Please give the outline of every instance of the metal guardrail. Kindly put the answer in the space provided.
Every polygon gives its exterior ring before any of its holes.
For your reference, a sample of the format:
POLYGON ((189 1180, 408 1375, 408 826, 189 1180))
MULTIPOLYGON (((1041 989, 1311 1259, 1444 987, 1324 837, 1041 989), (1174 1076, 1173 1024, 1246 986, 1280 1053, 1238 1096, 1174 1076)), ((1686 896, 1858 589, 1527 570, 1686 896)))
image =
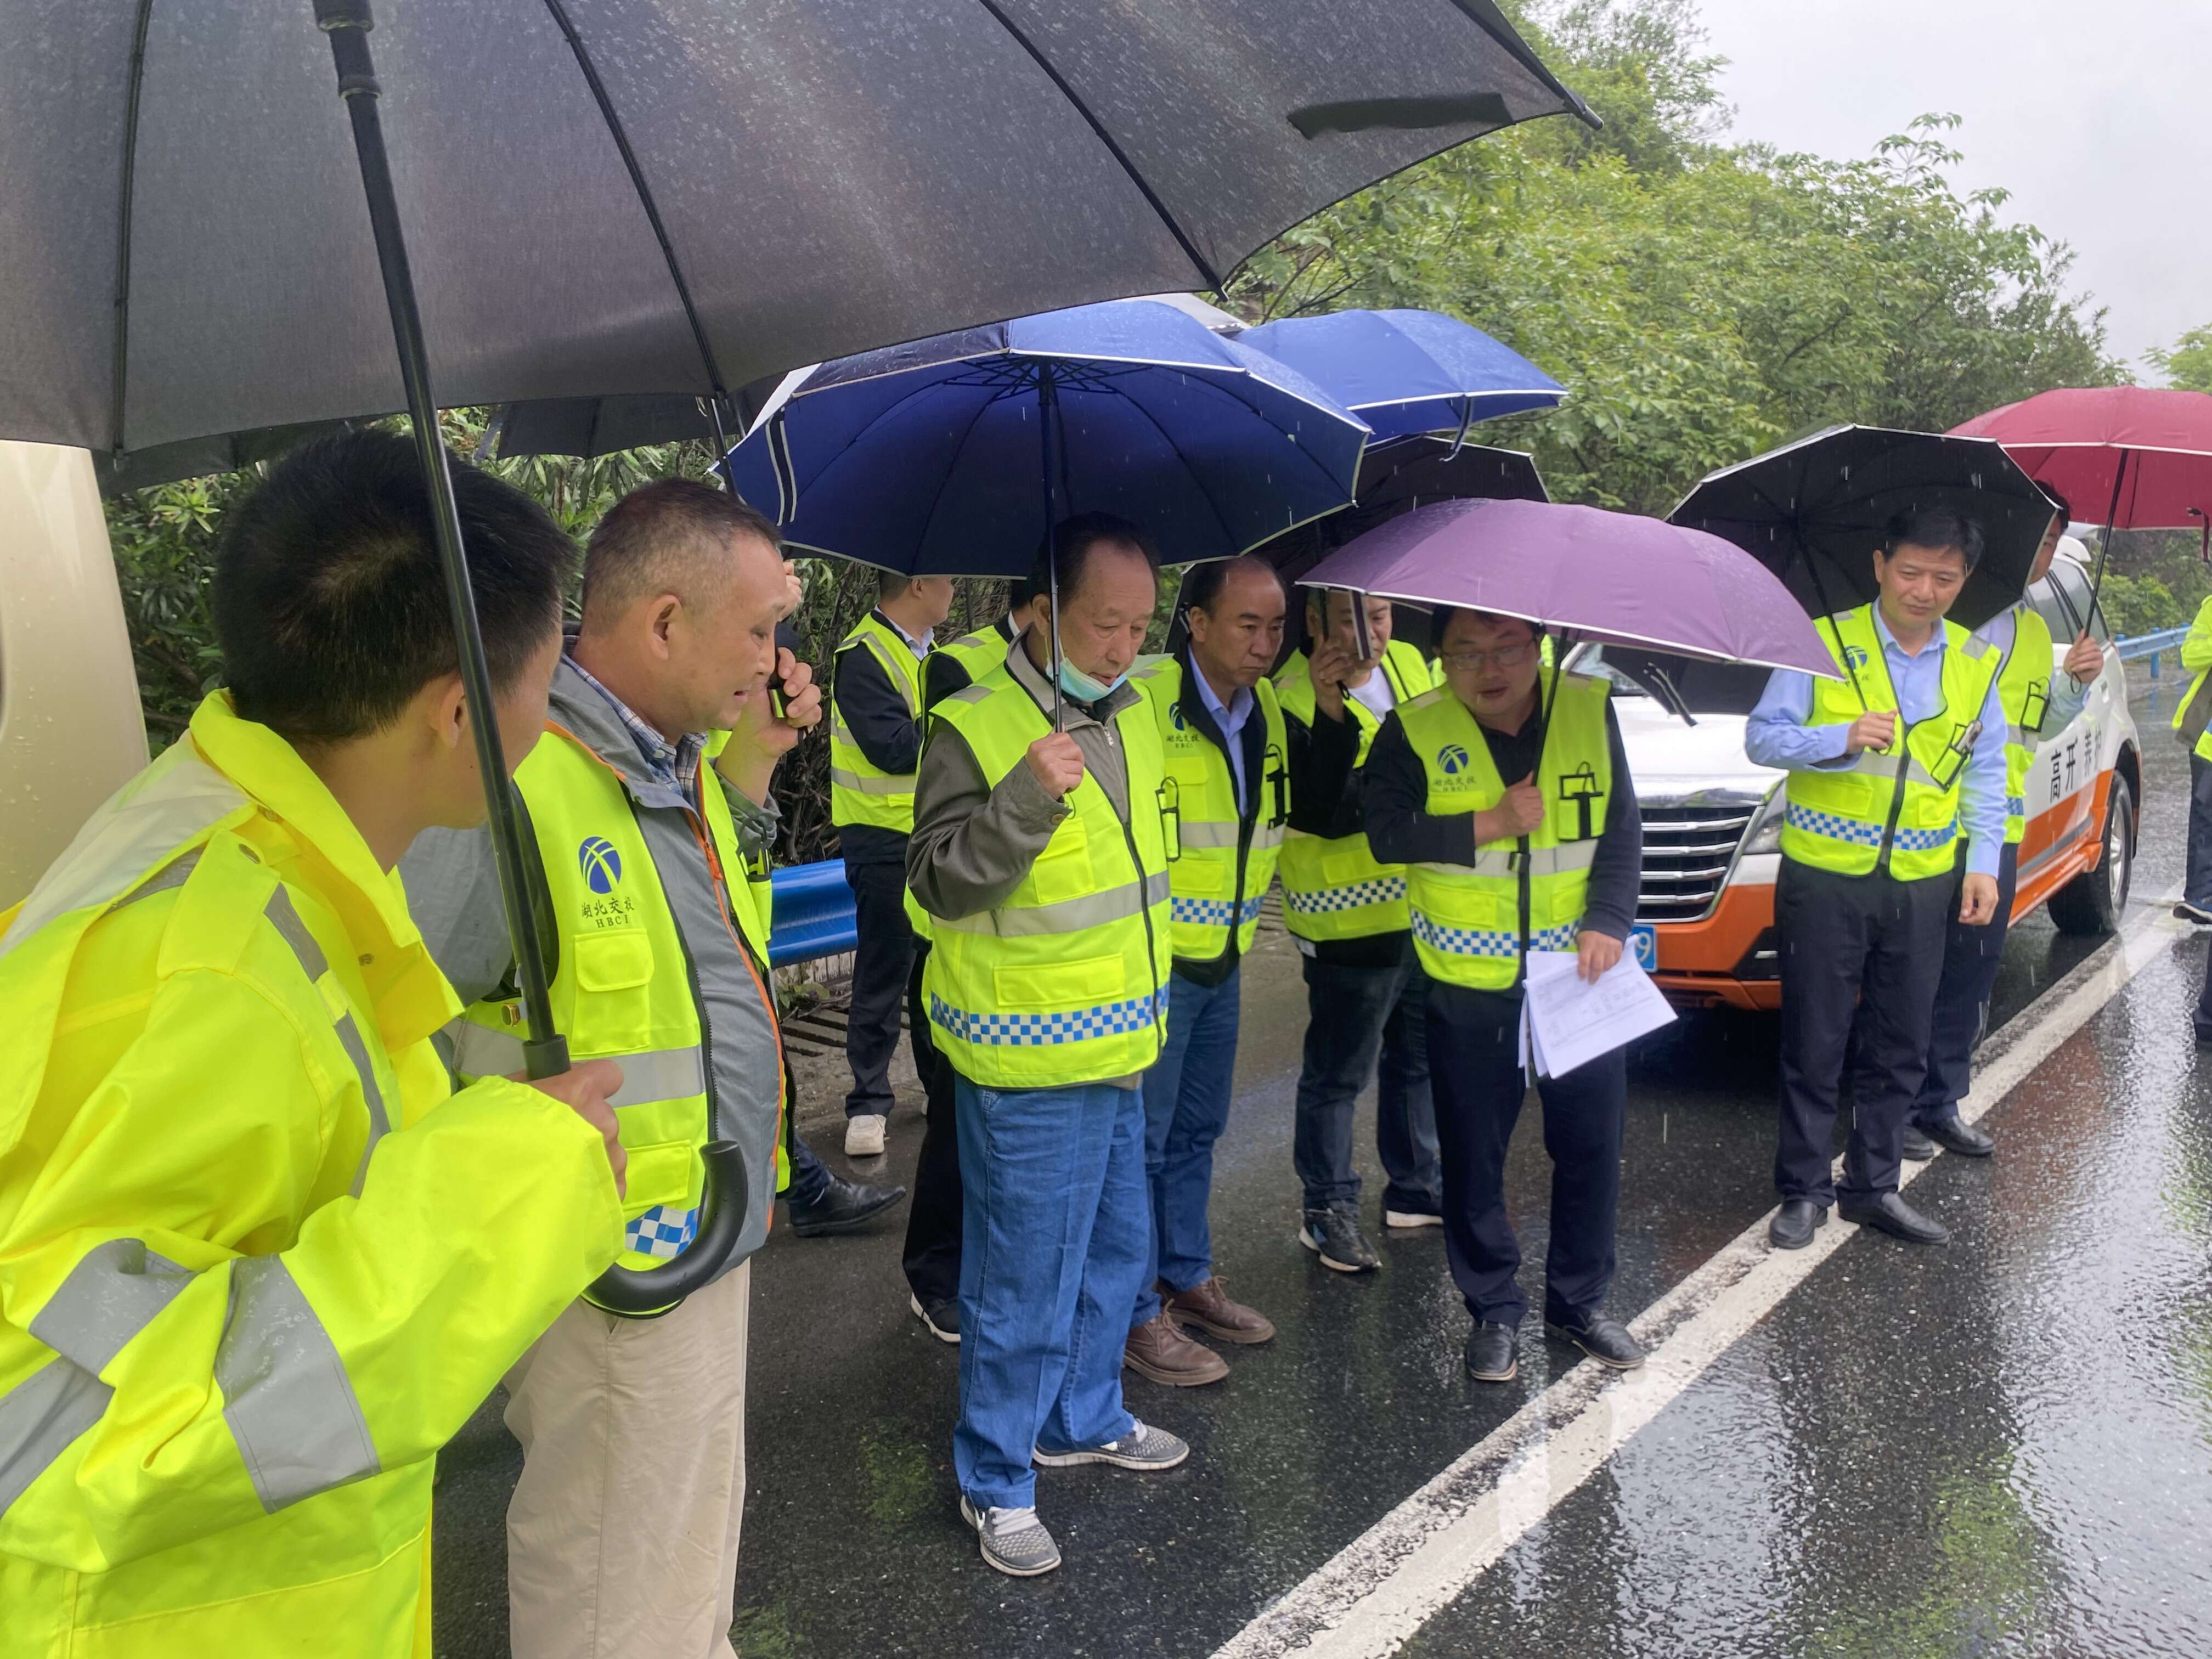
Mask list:
POLYGON ((2114 644, 2123 661, 2149 658, 2152 666, 2149 678, 2158 678, 2158 658, 2160 653, 2180 647, 2191 630, 2187 625, 2142 635, 2115 639, 2114 644))
POLYGON ((854 892, 847 880, 842 859, 779 868, 772 872, 773 906, 769 953, 770 966, 780 968, 853 951, 856 947, 857 928, 854 892))

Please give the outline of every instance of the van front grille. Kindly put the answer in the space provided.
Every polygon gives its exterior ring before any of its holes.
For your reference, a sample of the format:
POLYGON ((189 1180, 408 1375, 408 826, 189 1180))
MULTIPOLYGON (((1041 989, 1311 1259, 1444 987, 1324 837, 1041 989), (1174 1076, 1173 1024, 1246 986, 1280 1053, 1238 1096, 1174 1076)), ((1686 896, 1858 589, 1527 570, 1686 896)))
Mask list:
POLYGON ((1637 919, 1643 923, 1670 923, 1698 921, 1711 913, 1732 861, 1758 811, 1753 805, 1642 808, 1642 868, 1637 919))

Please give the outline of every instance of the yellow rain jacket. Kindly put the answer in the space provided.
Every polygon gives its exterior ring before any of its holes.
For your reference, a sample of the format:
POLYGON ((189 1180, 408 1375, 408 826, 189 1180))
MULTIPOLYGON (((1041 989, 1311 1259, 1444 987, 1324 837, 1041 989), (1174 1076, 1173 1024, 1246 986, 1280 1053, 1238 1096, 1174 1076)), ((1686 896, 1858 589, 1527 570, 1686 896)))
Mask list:
POLYGON ((174 1659, 429 1655, 428 1553, 433 1458, 532 1340, 614 1257, 623 1215, 599 1134, 559 1102, 498 1078, 453 1095, 428 1036, 459 1010, 410 920, 401 890, 298 753, 266 727, 237 718, 220 691, 202 703, 183 739, 105 805, 25 902, 0 921, 0 1655, 8 1659, 174 1659))

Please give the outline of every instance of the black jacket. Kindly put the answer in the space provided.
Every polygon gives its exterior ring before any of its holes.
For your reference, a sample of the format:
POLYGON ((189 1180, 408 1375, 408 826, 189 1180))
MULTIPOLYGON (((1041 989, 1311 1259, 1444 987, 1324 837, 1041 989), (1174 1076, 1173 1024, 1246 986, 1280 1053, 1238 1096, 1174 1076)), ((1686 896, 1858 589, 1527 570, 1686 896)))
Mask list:
MULTIPOLYGON (((857 642, 842 647, 836 654, 833 693, 836 711, 869 763, 888 775, 908 775, 917 770, 924 726, 908 710, 902 693, 891 679, 873 651, 857 642)), ((839 847, 844 856, 854 862, 904 861, 906 836, 874 825, 847 825, 839 830, 839 847)), ((891 627, 878 611, 874 619, 891 627)))

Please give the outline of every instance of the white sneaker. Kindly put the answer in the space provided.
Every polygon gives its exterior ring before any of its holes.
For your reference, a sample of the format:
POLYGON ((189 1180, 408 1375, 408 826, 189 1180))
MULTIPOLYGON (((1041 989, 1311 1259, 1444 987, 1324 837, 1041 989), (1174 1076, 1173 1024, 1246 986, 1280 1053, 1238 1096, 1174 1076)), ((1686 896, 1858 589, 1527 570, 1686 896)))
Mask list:
POLYGON ((1407 1230, 1442 1226, 1441 1214, 1431 1212, 1410 1212, 1385 1208, 1383 1218, 1386 1230, 1407 1230))
POLYGON ((959 1502, 963 1517, 978 1534, 981 1557, 988 1565, 1009 1576, 1029 1577, 1051 1572, 1061 1565, 1061 1554, 1048 1529, 1041 1522, 1034 1507, 978 1509, 963 1493, 959 1502))
POLYGON ((885 1150, 886 1118, 883 1115, 862 1114, 848 1119, 844 1144, 844 1153, 849 1157, 872 1157, 883 1155, 885 1150))

